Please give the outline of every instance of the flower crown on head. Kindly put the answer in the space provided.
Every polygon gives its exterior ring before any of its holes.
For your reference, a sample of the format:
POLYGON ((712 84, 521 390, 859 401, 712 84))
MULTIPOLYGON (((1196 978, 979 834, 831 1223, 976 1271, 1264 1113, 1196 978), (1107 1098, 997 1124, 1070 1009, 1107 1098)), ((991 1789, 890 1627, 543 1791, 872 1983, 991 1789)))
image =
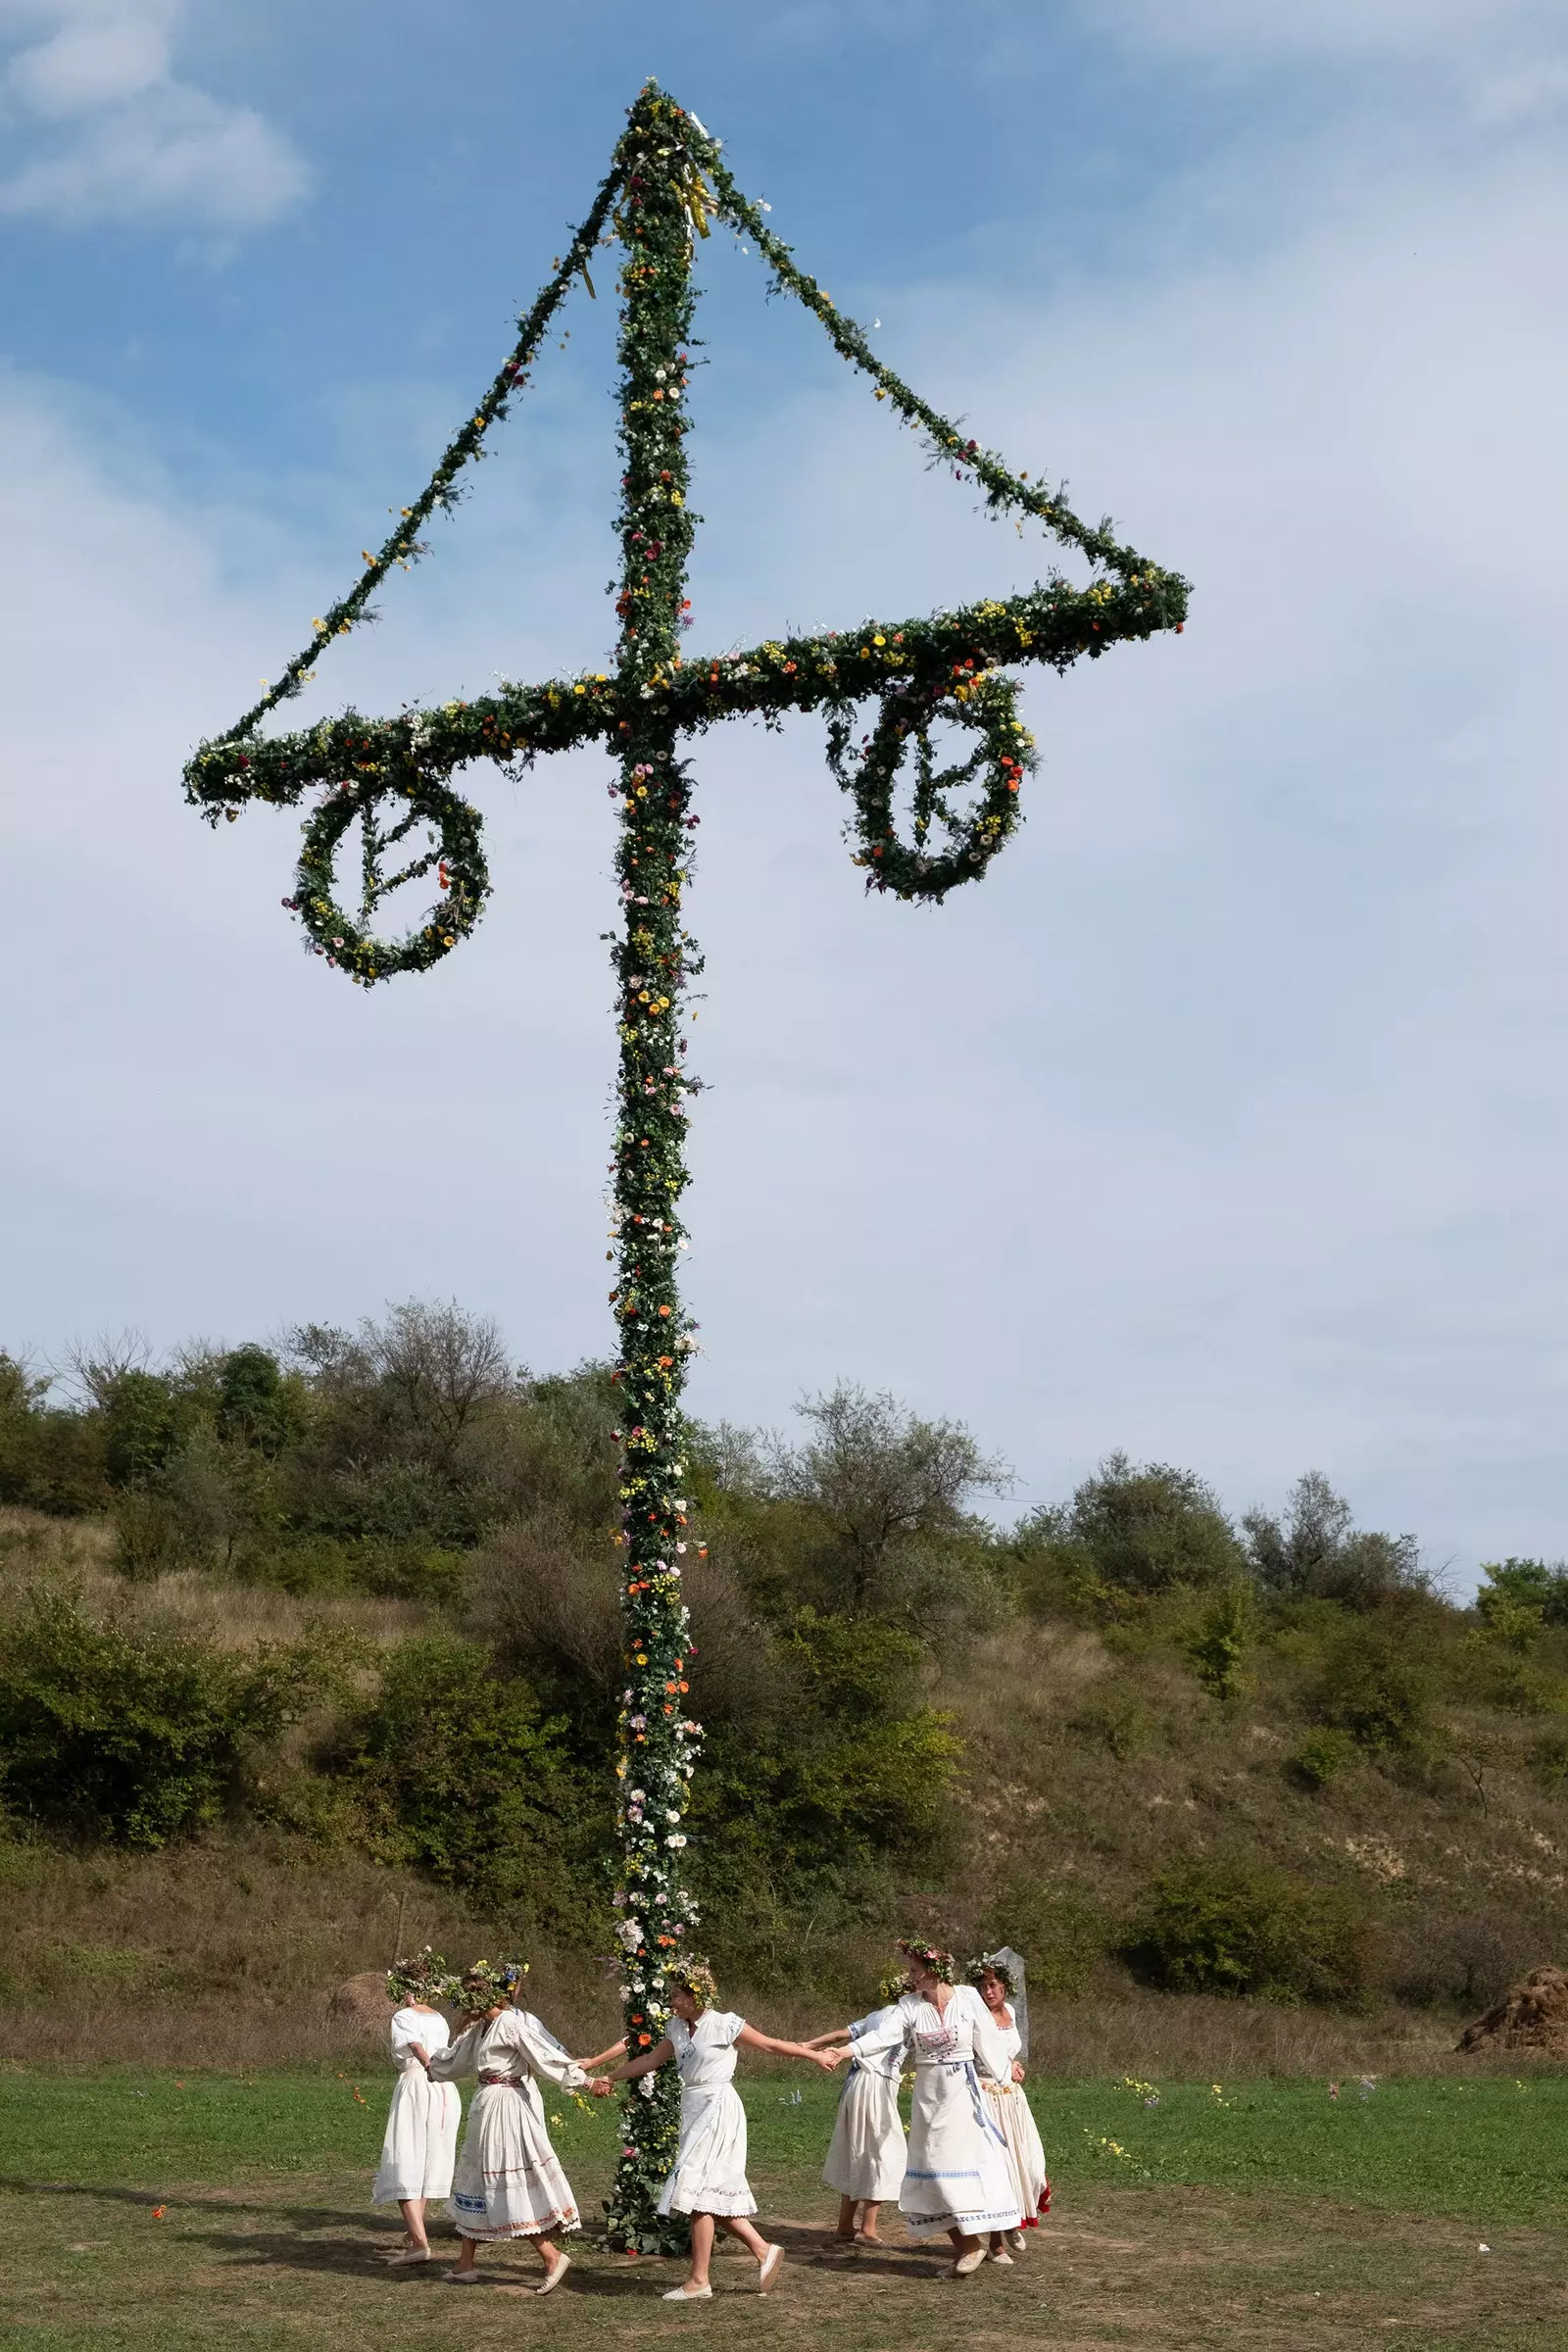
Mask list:
POLYGON ((919 1943, 899 1939, 896 1946, 911 1964, 930 1974, 940 1982, 951 1984, 954 1981, 955 1959, 952 1953, 930 1944, 919 1943))
POLYGON ((991 1974, 998 1979, 1008 2001, 1012 2001, 1016 1996, 1017 1988, 1013 1973, 1009 1966, 999 1958, 981 1954, 966 1964, 965 1977, 967 1983, 978 1989, 984 1977, 991 1974))
POLYGON ((476 2015, 511 2000, 528 1970, 528 1963, 512 1961, 494 1962, 480 1959, 473 1962, 462 1977, 458 1997, 466 2014, 476 2015))
POLYGON ((879 2002, 885 2005, 896 2002, 908 1991, 908 1974, 906 1968, 887 1972, 880 1980, 877 1988, 879 2002))
POLYGON ((456 1981, 442 1956, 436 1955, 428 1944, 411 1959, 397 1961, 386 1974, 387 1996, 397 2005, 413 2000, 421 2000, 437 2006, 456 1998, 456 1981))
POLYGON ((683 1956, 679 1965, 666 1971, 666 1982, 670 1987, 686 1989, 699 2006, 706 2008, 716 2005, 718 1993, 714 1972, 709 1962, 692 1956, 683 1956))

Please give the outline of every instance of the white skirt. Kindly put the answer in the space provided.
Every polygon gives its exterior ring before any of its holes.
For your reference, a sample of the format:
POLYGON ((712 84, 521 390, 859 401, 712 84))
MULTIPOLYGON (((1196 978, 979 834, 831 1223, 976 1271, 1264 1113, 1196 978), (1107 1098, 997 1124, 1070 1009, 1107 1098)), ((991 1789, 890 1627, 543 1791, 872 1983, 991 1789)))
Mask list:
POLYGON ((1029 2103, 1022 2086, 985 2082, 986 2104, 1004 2135, 1014 2187, 1018 2196, 1024 2229, 1034 2227, 1041 2213, 1050 2211, 1050 2193, 1043 2148, 1029 2103))
POLYGON ((727 2082, 710 2089, 682 2089, 680 2133, 674 2167, 663 2186, 657 2209, 660 2215, 705 2213, 726 2216, 750 2216, 758 2210, 746 2177, 747 2120, 740 2097, 727 2082))
POLYGON ((574 2196, 524 2083, 481 2084, 473 2099, 454 2179, 449 2208, 464 2236, 475 2239, 498 2239, 578 2230, 580 2222, 574 2196))
POLYGON ((371 2203, 379 2205, 409 2200, 446 2197, 451 2189, 462 2104, 456 2083, 431 2081, 416 2062, 402 2071, 393 2093, 379 2164, 371 2191, 371 2203))
POLYGON ((906 2180, 898 2201, 909 2233, 918 2236, 956 2229, 969 2237, 1019 2228, 1022 2218, 1004 2139, 980 2089, 973 2062, 950 2061, 916 2065, 906 2180))
POLYGON ((857 2201, 880 2202, 898 2197, 906 2174, 906 2144, 899 2110, 899 2079, 852 2063, 842 2092, 822 2177, 823 2185, 857 2201))

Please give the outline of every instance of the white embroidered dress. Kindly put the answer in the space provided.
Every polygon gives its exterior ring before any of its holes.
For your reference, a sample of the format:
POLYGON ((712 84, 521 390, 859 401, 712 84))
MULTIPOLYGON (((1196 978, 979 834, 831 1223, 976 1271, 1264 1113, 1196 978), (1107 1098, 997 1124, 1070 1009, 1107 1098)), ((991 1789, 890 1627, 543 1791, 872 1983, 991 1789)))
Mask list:
POLYGON ((1005 2143, 980 2083, 977 2060, 998 2080, 1010 2069, 989 2012, 972 1986, 953 1986, 944 2013, 919 1995, 906 1995, 856 2041, 858 2060, 890 2051, 913 2057, 914 2081, 906 2169, 898 2203, 910 2235, 927 2235, 955 2229, 971 2237, 1020 2228, 1022 2218, 1005 2143))
POLYGON ((473 2239, 498 2239, 573 2230, 581 2226, 575 2198, 549 2138, 537 2078, 573 2091, 585 2088, 589 2079, 532 2013, 510 2007, 489 2023, 475 2022, 432 2066, 445 2079, 472 2072, 479 2078, 453 2181, 449 2207, 463 2234, 473 2239))
POLYGON ((844 2083, 822 2177, 824 2185, 854 2200, 878 2203, 899 2197, 906 2165, 906 2140, 898 2108, 904 2043, 861 2057, 861 2039, 896 2017, 896 2008, 880 2009, 849 2028, 856 2050, 844 2083))
POLYGON ((745 2022, 741 2015, 705 2009, 692 2026, 673 2016, 666 2029, 681 2079, 680 2133, 674 2167, 663 2186, 657 2211, 662 2215, 700 2213, 734 2216, 752 2215, 758 2210, 746 2177, 747 2122, 744 2108, 733 2086, 737 2037, 745 2022))
POLYGON ((982 2085, 988 2105, 1004 2137, 1021 2211, 1023 2228, 1036 2228, 1040 2214, 1050 2209, 1049 2185, 1043 2148, 1025 2090, 1011 2081, 1011 2063, 1021 2053, 1021 2035, 1009 2013, 1009 2022, 1004 2027, 996 2014, 997 2041, 1006 2060, 1003 2076, 998 2080, 981 2067, 982 2085))
POLYGON ((454 2082, 431 2080, 411 2050, 418 2043, 432 2059, 451 2044, 447 2021, 440 2013, 404 2006, 393 2015, 390 2031, 391 2056, 400 2073, 392 2097, 380 2160, 370 2195, 374 2204, 446 2197, 451 2189, 462 2100, 454 2082))

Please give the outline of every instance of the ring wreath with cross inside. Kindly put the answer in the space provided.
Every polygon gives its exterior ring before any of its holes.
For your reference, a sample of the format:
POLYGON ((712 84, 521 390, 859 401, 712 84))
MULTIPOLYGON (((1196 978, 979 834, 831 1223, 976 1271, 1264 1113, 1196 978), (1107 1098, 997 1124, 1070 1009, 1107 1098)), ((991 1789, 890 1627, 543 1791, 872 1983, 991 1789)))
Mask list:
POLYGON ((428 969, 474 929, 491 887, 480 843, 481 821, 477 810, 408 759, 338 786, 312 815, 305 828, 293 898, 283 903, 299 915, 315 951, 365 986, 402 972, 428 969), (378 939, 369 928, 375 906, 393 891, 435 870, 440 894, 423 916, 400 941, 378 939), (353 916, 337 902, 334 859, 345 835, 356 819, 364 823, 361 909, 353 916), (427 828, 430 844, 388 874, 381 859, 420 826, 427 828))
POLYGON ((1010 678, 965 666, 952 674, 886 693, 875 729, 857 753, 850 748, 854 714, 841 712, 830 721, 828 760, 840 785, 855 798, 856 815, 846 830, 870 887, 904 899, 939 902, 951 888, 979 876, 1019 824, 1019 791, 1024 773, 1036 764, 1034 740, 1017 717, 1017 688, 1010 678), (938 717, 979 734, 981 740, 967 758, 939 768, 929 734, 938 717), (902 841, 896 831, 893 801, 901 767, 913 745, 911 840, 902 841), (980 798, 962 810, 950 796, 979 785, 980 798), (940 822, 947 845, 937 852, 928 847, 933 820, 940 822))

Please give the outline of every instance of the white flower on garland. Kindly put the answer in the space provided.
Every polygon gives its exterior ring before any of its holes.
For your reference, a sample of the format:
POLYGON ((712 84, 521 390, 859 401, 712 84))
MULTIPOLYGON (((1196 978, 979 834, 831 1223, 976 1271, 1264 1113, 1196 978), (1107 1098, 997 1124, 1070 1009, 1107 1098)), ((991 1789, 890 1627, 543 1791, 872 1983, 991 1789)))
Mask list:
POLYGON ((666 1837, 664 1842, 667 1847, 674 1848, 684 1847, 688 1841, 684 1835, 675 1834, 666 1837))

